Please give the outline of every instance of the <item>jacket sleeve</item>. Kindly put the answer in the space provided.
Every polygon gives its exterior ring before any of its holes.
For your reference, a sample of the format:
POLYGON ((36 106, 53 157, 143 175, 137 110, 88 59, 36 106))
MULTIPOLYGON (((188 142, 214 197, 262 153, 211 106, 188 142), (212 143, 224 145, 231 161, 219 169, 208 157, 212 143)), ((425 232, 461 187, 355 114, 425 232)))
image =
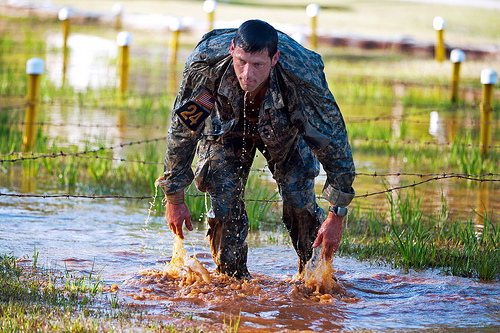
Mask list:
POLYGON ((326 172, 327 178, 321 195, 333 205, 345 207, 354 199, 355 192, 352 186, 355 176, 355 167, 344 121, 338 106, 326 83, 326 79, 322 76, 321 81, 314 85, 308 84, 301 84, 293 93, 293 98, 299 111, 294 113, 295 121, 300 121, 302 135, 306 143, 314 152, 326 172))
MULTIPOLYGON (((212 31, 204 35, 187 60, 182 82, 172 112, 171 122, 168 135, 167 147, 164 165, 164 179, 158 183, 166 194, 171 194, 179 192, 188 186, 194 178, 194 174, 191 168, 198 143, 202 135, 206 122, 201 120, 199 124, 189 127, 181 120, 179 115, 195 103, 197 107, 204 108, 207 113, 211 113, 213 101, 201 102, 200 96, 208 96, 215 100, 213 93, 217 90, 218 81, 229 64, 229 48, 235 29, 221 29, 212 31)), ((193 120, 197 119, 195 113, 193 120)), ((211 121, 209 116, 206 121, 211 121)))
POLYGON ((352 200, 355 193, 352 186, 355 176, 355 168, 342 114, 328 86, 324 72, 324 65, 320 55, 303 47, 285 34, 281 34, 279 47, 281 51, 279 65, 286 88, 291 120, 300 130, 303 138, 307 144, 314 152, 327 174, 327 178, 323 191, 323 197, 332 204, 342 207, 347 206, 352 200))
POLYGON ((164 164, 164 179, 158 183, 166 194, 172 194, 178 192, 189 186, 195 176, 191 167, 196 151, 197 144, 201 136, 204 124, 201 124, 193 130, 185 126, 177 113, 178 110, 188 103, 196 99, 197 94, 201 94, 200 84, 202 81, 200 75, 197 71, 186 70, 184 76, 182 84, 176 99, 172 113, 171 122, 168 134, 167 147, 164 164))

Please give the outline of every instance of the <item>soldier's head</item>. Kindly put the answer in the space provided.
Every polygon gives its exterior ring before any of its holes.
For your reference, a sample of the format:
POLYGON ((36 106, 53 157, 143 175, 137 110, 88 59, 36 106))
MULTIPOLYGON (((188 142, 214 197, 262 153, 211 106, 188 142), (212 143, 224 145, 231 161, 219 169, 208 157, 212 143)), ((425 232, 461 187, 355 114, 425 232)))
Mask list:
POLYGON ((276 54, 278 45, 278 35, 276 30, 268 23, 260 20, 248 20, 239 27, 234 37, 233 42, 235 47, 239 47, 244 51, 248 53, 257 53, 266 49, 270 59, 276 54))
POLYGON ((238 29, 232 42, 230 51, 233 58, 234 69, 241 87, 244 91, 253 92, 258 92, 269 77, 270 71, 272 66, 276 65, 279 57, 278 42, 278 35, 276 31, 272 26, 265 22, 260 20, 250 20, 243 23, 238 29))

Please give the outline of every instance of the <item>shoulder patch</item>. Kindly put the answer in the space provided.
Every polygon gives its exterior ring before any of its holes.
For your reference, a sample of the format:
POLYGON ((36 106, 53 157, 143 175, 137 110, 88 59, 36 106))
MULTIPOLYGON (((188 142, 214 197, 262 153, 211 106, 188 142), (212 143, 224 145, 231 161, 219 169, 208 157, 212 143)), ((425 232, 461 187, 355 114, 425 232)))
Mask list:
POLYGON ((201 125, 210 114, 207 110, 197 103, 192 101, 185 104, 175 112, 179 118, 184 124, 187 127, 191 130, 194 131, 201 125))
POLYGON ((210 110, 212 109, 216 101, 216 98, 206 92, 204 92, 195 100, 210 110))

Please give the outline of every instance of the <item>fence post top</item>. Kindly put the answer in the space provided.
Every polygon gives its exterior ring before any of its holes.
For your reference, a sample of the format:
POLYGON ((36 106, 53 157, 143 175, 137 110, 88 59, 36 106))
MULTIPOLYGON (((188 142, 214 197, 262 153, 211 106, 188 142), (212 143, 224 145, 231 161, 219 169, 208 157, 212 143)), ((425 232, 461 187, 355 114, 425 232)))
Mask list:
POLYGON ((129 46, 132 42, 132 37, 131 33, 125 31, 121 31, 117 36, 117 42, 118 46, 129 46))
POLYGON ((453 63, 459 63, 464 62, 466 57, 464 52, 460 49, 455 49, 451 51, 450 56, 450 61, 453 63))
POLYGON ((206 0, 203 5, 203 9, 206 13, 210 13, 214 12, 217 6, 217 2, 214 0, 206 0))
POLYGON ((181 19, 180 19, 176 17, 173 17, 169 24, 169 29, 172 31, 178 31, 182 30, 183 27, 181 19))
POLYGON ((321 10, 320 6, 314 3, 310 3, 306 8, 306 12, 307 16, 312 18, 317 16, 321 10))
POLYGON ((481 83, 484 84, 497 84, 498 82, 498 77, 497 72, 490 68, 486 68, 481 71, 481 83))
POLYGON ((435 30, 444 30, 446 27, 446 22, 443 17, 439 16, 436 16, 433 20, 433 26, 435 30))
POLYGON ((28 60, 26 64, 26 73, 29 74, 44 74, 45 70, 45 67, 44 60, 35 57, 28 60))
POLYGON ((117 2, 112 6, 112 10, 113 14, 117 15, 121 15, 123 11, 124 6, 123 5, 121 2, 117 2))
POLYGON ((71 16, 71 9, 67 7, 66 7, 59 9, 58 16, 59 20, 64 21, 64 20, 68 20, 71 16))

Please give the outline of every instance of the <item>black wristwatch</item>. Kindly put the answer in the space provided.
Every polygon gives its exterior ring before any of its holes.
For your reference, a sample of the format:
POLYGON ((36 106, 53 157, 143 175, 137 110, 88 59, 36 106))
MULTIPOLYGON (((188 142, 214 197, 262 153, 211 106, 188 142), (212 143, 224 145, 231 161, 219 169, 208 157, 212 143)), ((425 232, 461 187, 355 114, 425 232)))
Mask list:
POLYGON ((338 207, 330 205, 329 207, 329 211, 334 213, 335 214, 339 216, 344 217, 348 214, 348 208, 346 207, 338 207))

